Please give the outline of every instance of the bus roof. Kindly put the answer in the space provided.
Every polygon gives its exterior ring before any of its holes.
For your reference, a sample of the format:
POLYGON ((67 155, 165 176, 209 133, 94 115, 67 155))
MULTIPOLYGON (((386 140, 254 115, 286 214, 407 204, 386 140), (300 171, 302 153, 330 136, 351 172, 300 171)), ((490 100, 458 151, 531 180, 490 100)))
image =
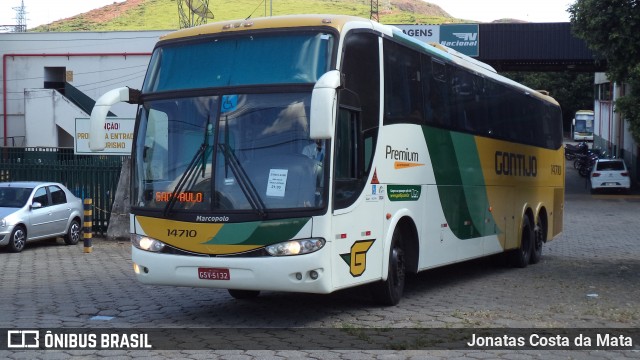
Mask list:
POLYGON ((593 115, 594 113, 594 111, 592 110, 578 110, 577 112, 576 110, 576 115, 578 114, 593 115))
POLYGON ((326 14, 309 14, 305 15, 290 15, 223 21, 213 23, 176 31, 165 35, 160 38, 161 41, 179 39, 204 35, 264 29, 329 26, 340 32, 348 23, 360 23, 363 28, 374 29, 388 36, 401 38, 421 48, 426 52, 447 60, 489 78, 493 78, 501 82, 517 88, 535 97, 541 98, 549 102, 559 105, 555 99, 500 75, 490 66, 445 46, 437 44, 427 44, 403 33, 399 28, 388 25, 383 25, 371 20, 354 16, 326 14))
POLYGON ((346 23, 355 21, 368 23, 369 27, 373 27, 373 21, 359 17, 343 15, 315 14, 307 15, 289 15, 257 18, 253 19, 235 20, 223 21, 180 30, 162 36, 160 40, 176 39, 195 36, 228 32, 259 29, 278 28, 325 26, 332 27, 339 31, 343 28, 346 23))

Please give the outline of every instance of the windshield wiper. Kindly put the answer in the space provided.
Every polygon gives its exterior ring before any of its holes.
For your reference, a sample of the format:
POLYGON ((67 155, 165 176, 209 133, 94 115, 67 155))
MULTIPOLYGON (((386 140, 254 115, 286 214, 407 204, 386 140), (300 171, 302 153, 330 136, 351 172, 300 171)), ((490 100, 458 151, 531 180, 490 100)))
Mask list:
POLYGON ((250 180, 244 169, 233 152, 228 145, 220 143, 219 146, 225 158, 225 164, 228 164, 237 180, 242 191, 252 207, 262 218, 266 218, 266 207, 259 194, 250 180))
MULTIPOLYGON (((169 199, 163 211, 164 216, 167 217, 174 206, 177 200, 177 194, 179 194, 185 186, 192 175, 200 165, 199 160, 204 157, 207 147, 208 147, 206 143, 203 143, 199 148, 189 164, 185 171, 180 178, 169 199)), ((202 166, 206 166, 203 163, 202 166)))
MULTIPOLYGON (((177 196, 182 190, 191 178, 192 174, 197 172, 198 167, 202 167, 202 177, 205 178, 207 155, 208 150, 212 150, 211 146, 208 145, 209 139, 212 135, 213 131, 211 121, 211 114, 209 113, 207 118, 207 122, 205 128, 204 140, 177 183, 176 186, 172 192, 171 196, 163 211, 164 217, 168 216, 172 209, 175 205, 177 196), (200 164, 200 160, 202 160, 200 164)), ((191 181, 196 182, 197 176, 191 181)))

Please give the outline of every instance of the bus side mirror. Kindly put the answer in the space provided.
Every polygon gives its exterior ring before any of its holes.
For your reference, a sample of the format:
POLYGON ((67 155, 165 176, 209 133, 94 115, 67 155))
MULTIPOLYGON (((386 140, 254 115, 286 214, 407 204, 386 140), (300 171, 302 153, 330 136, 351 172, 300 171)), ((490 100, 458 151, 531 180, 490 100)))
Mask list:
POLYGON ((316 83, 313 89, 310 108, 310 139, 330 139, 332 136, 336 117, 337 99, 337 90, 341 85, 341 73, 337 70, 331 70, 320 77, 316 83))
POLYGON ((133 103, 133 101, 137 102, 139 97, 139 91, 137 90, 126 87, 122 87, 110 91, 101 96, 96 102, 92 110, 90 120, 90 125, 89 146, 91 151, 102 151, 105 147, 105 131, 104 129, 106 118, 112 105, 113 105, 119 102, 126 102, 133 103))

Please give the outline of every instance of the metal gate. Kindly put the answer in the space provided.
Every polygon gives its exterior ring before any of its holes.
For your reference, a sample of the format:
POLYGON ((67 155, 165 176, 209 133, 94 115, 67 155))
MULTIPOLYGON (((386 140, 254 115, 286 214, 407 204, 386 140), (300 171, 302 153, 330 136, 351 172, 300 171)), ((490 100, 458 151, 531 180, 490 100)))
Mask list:
POLYGON ((46 148, 42 147, 28 148, 20 148, 11 147, 1 148, 0 161, 0 181, 4 182, 13 181, 46 181, 59 182, 66 186, 80 199, 93 198, 93 233, 99 235, 105 235, 108 227, 121 169, 125 156, 99 156, 75 155, 72 148, 46 148))

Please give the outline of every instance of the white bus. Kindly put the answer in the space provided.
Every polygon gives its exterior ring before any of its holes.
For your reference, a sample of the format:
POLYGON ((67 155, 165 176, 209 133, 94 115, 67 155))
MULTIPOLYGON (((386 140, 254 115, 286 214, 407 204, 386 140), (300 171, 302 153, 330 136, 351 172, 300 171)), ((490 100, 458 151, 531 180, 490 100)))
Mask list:
POLYGON ((497 253, 507 253, 520 268, 539 261, 543 244, 561 232, 563 215, 564 165, 560 108, 553 99, 502 77, 490 67, 448 49, 417 42, 397 29, 360 18, 328 15, 301 15, 221 22, 175 32, 162 37, 155 47, 141 91, 117 88, 100 98, 92 114, 91 148, 98 150, 104 146, 103 124, 107 109, 119 100, 139 104, 132 160, 131 254, 137 279, 145 284, 222 288, 237 298, 255 297, 262 291, 325 293, 366 284, 379 304, 396 304, 402 296, 406 274, 497 253))
POLYGON ((574 141, 593 141, 594 123, 594 112, 591 110, 578 110, 576 113, 572 122, 572 137, 574 141))

